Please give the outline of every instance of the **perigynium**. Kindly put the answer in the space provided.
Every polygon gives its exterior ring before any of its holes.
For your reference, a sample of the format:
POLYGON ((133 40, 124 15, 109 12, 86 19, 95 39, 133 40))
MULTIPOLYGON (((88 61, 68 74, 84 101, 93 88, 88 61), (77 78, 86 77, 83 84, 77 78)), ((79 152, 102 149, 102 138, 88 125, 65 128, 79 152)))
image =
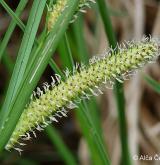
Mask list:
POLYGON ((51 86, 46 83, 44 85, 44 90, 39 89, 38 87, 37 92, 34 92, 30 101, 26 107, 20 118, 12 135, 7 145, 6 144, 6 149, 16 148, 19 152, 23 150, 15 146, 19 145, 23 145, 22 140, 27 140, 31 138, 31 132, 35 137, 36 135, 34 131, 36 129, 40 131, 49 124, 53 121, 58 122, 57 117, 66 116, 67 110, 65 109, 71 108, 71 109, 77 106, 76 101, 81 99, 84 97, 88 98, 92 95, 97 95, 98 93, 102 93, 100 87, 104 85, 101 84, 109 84, 113 85, 116 79, 117 80, 122 83, 126 78, 130 77, 131 73, 142 67, 146 64, 154 60, 159 54, 159 45, 158 41, 153 39, 144 38, 140 41, 135 41, 128 43, 124 44, 123 47, 119 47, 115 50, 110 49, 110 51, 105 53, 100 57, 93 58, 88 66, 75 67, 72 73, 66 72, 66 81, 62 81, 58 75, 54 75, 59 83, 56 86, 54 78, 51 86))

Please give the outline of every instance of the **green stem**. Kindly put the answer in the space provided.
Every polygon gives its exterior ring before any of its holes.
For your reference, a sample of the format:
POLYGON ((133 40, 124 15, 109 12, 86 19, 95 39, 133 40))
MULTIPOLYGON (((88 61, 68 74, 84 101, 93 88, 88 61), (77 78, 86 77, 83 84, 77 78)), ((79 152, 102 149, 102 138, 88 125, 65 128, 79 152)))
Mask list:
POLYGON ((110 163, 110 159, 109 161, 108 154, 107 155, 106 150, 104 144, 102 143, 102 139, 94 125, 94 124, 89 114, 91 113, 89 111, 87 105, 85 101, 84 100, 82 104, 80 104, 80 107, 83 112, 84 115, 85 113, 84 117, 85 117, 88 124, 90 125, 89 128, 93 128, 89 131, 91 131, 92 137, 94 140, 95 144, 97 147, 100 153, 102 158, 103 158, 103 162, 105 165, 109 165, 110 163))
POLYGON ((54 127, 50 126, 48 126, 45 130, 52 143, 57 149, 61 157, 64 159, 66 164, 69 165, 75 165, 77 164, 76 161, 71 153, 68 149, 64 144, 58 132, 54 127))
POLYGON ((50 59, 49 63, 50 67, 54 70, 54 72, 60 75, 62 80, 65 81, 65 76, 61 71, 60 69, 54 61, 53 59, 50 59))
MULTIPOLYGON (((114 92, 115 94, 117 105, 119 121, 120 134, 121 144, 122 156, 122 160, 123 164, 131 165, 130 156, 128 144, 127 131, 127 127, 126 129, 127 124, 125 114, 125 101, 123 89, 123 85, 118 82, 115 82, 114 92)), ((116 38, 112 25, 108 10, 107 3, 104 1, 106 0, 99 0, 97 1, 99 8, 99 9, 104 26, 106 34, 108 38, 109 43, 112 48, 116 48, 117 43, 116 38)))
POLYGON ((76 21, 72 26, 73 26, 73 30, 75 38, 76 45, 78 52, 77 50, 79 60, 84 63, 87 64, 89 63, 89 58, 86 45, 85 43, 84 34, 84 29, 83 31, 84 25, 83 17, 81 14, 78 19, 76 21))
POLYGON ((68 68, 68 69, 72 70, 72 66, 74 66, 74 62, 72 56, 72 55, 69 44, 67 35, 66 32, 60 43, 58 49, 59 55, 60 53, 60 58, 65 60, 65 63, 68 68))
MULTIPOLYGON (((86 126, 87 124, 90 131, 92 129, 91 133, 92 135, 93 140, 101 156, 100 156, 102 160, 102 161, 105 165, 109 165, 110 163, 109 159, 106 152, 105 148, 103 144, 101 136, 99 135, 94 123, 92 120, 92 118, 90 116, 90 111, 89 113, 88 108, 85 101, 83 101, 80 105, 79 103, 80 113, 82 113, 85 119, 86 123, 86 126)), ((65 51, 66 50, 67 50, 66 53, 66 58, 63 58, 65 59, 67 58, 70 62, 69 61, 69 66, 66 65, 66 62, 64 62, 67 67, 69 67, 70 71, 74 66, 73 58, 72 56, 69 43, 66 35, 65 37, 64 44, 66 47, 65 51)))
POLYGON ((110 46, 113 46, 111 47, 115 48, 117 44, 117 42, 114 30, 113 29, 113 28, 109 14, 108 8, 107 4, 105 0, 98 0, 97 3, 99 7, 99 11, 104 25, 104 29, 108 38, 108 39, 110 46))

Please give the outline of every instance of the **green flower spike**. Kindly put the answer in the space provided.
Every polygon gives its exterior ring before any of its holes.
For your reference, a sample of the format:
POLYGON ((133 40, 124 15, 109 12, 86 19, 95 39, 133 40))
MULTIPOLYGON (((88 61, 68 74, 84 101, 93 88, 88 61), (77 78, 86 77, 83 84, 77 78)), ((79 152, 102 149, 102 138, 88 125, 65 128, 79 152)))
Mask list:
POLYGON ((39 88, 33 93, 32 98, 30 102, 26 107, 20 118, 14 131, 7 145, 6 144, 6 149, 14 148, 20 152, 21 150, 20 148, 16 148, 15 145, 26 145, 20 141, 21 137, 24 140, 29 140, 31 137, 31 132, 36 137, 34 130, 36 129, 40 131, 49 124, 53 121, 58 122, 57 117, 68 116, 66 115, 67 111, 66 108, 73 109, 76 105, 76 101, 80 100, 84 97, 88 98, 92 95, 97 95, 101 93, 100 87, 104 84, 108 83, 113 85, 115 80, 122 82, 132 73, 141 67, 145 64, 150 62, 154 60, 159 54, 159 43, 155 40, 146 38, 141 41, 136 41, 124 44, 123 48, 117 47, 117 51, 111 50, 107 53, 104 53, 102 57, 93 58, 90 62, 89 66, 82 66, 79 68, 78 64, 74 69, 72 75, 66 70, 66 78, 67 78, 65 82, 60 80, 60 76, 56 75, 56 82, 53 78, 53 82, 49 86, 46 82, 44 85, 44 89, 43 91, 39 88), (58 81, 58 85, 54 84, 58 81))
POLYGON ((48 9, 48 13, 49 13, 48 17, 47 24, 48 31, 51 31, 54 26, 56 21, 57 21, 58 18, 67 6, 67 4, 68 0, 60 0, 56 1, 56 2, 52 7, 51 9, 48 9))
MULTIPOLYGON (((48 13, 47 27, 49 32, 51 31, 54 26, 54 25, 57 20, 57 19, 61 14, 64 10, 66 7, 67 9, 67 4, 68 0, 57 0, 55 4, 53 4, 53 5, 50 10, 49 8, 48 11, 49 15, 48 13)), ((76 10, 72 20, 69 22, 72 23, 77 19, 79 11, 80 12, 84 13, 86 12, 85 8, 88 7, 90 7, 90 3, 95 3, 95 1, 93 0, 80 0, 78 5, 77 10, 76 10)))
POLYGON ((76 10, 72 20, 71 19, 70 23, 73 23, 78 17, 79 12, 84 13, 86 13, 86 8, 90 8, 90 4, 92 3, 96 3, 96 1, 94 0, 80 0, 79 3, 77 10, 76 10))

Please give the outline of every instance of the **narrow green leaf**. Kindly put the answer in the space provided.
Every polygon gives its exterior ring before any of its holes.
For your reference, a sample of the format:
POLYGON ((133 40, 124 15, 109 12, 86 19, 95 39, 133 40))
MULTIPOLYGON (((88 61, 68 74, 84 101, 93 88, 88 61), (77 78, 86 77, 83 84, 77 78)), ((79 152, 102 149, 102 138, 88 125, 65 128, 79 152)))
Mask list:
POLYGON ((65 76, 61 71, 57 65, 52 58, 49 62, 50 67, 55 71, 55 73, 59 74, 64 82, 65 79, 65 76))
MULTIPOLYGON (((15 28, 17 23, 15 19, 13 19, 8 27, 3 39, 0 45, 0 61, 1 59, 3 54, 5 49, 6 49, 6 47, 11 36, 15 28)), ((20 15, 25 7, 28 1, 26 0, 21 0, 14 14, 16 15, 16 17, 20 16, 20 15)), ((1 3, 5 3, 3 0, 1 3)), ((6 10, 8 9, 7 7, 6 10)))
POLYGON ((16 25, 17 23, 19 27, 23 30, 25 28, 24 24, 20 21, 19 20, 18 16, 21 12, 21 9, 22 11, 25 6, 27 2, 26 0, 21 1, 17 9, 17 13, 12 11, 12 10, 7 4, 4 0, 1 0, 1 3, 4 8, 5 8, 8 13, 16 23, 16 25))
POLYGON ((23 110, 25 105, 29 99, 30 96, 37 83, 39 80, 51 57, 56 48, 59 41, 64 34, 69 23, 77 6, 78 2, 78 0, 69 0, 67 3, 67 7, 61 14, 58 18, 52 30, 46 37, 44 42, 39 45, 39 52, 34 60, 28 63, 27 65, 27 69, 23 77, 24 79, 19 86, 18 91, 17 89, 16 94, 9 107, 10 114, 7 117, 8 121, 4 124, 5 129, 1 129, 0 132, 1 136, 0 141, 0 152, 4 148, 10 137, 23 110), (60 26, 62 27, 64 28, 60 28, 60 26))
POLYGON ((59 49, 58 47, 59 54, 60 52, 61 59, 65 59, 65 63, 68 68, 71 69, 72 69, 72 67, 74 64, 74 62, 72 58, 71 51, 68 44, 67 34, 64 35, 66 36, 64 36, 59 44, 59 49), (67 57, 69 58, 66 58, 67 57))
POLYGON ((144 78, 147 83, 153 90, 159 94, 160 94, 160 83, 158 82, 148 75, 144 75, 144 78))
POLYGON ((77 46, 78 52, 77 50, 78 56, 80 61, 86 64, 88 64, 89 60, 89 58, 86 46, 85 44, 84 35, 83 26, 84 28, 83 24, 84 24, 83 20, 83 16, 81 14, 78 19, 76 21, 72 26, 73 26, 73 30, 77 46))
POLYGON ((42 1, 38 0, 36 1, 34 1, 29 18, 27 24, 22 41, 18 54, 15 66, 13 72, 10 82, 9 87, 7 93, 7 95, 2 108, 2 119, 0 123, 2 127, 2 125, 6 117, 9 113, 9 106, 11 106, 11 102, 15 94, 24 75, 25 70, 27 65, 28 59, 33 45, 38 28, 41 17, 45 6, 45 1, 47 0, 42 1))
POLYGON ((43 10, 45 6, 45 0, 43 1, 37 0, 39 1, 34 1, 29 18, 27 24, 22 41, 18 54, 15 66, 13 72, 10 82, 9 87, 7 93, 7 95, 2 108, 1 113, 2 121, 1 119, 0 123, 1 129, 2 127, 2 126, 7 117, 7 116, 10 112, 9 106, 11 106, 11 102, 15 94, 24 75, 25 69, 27 65, 28 59, 31 51, 39 24, 43 10))

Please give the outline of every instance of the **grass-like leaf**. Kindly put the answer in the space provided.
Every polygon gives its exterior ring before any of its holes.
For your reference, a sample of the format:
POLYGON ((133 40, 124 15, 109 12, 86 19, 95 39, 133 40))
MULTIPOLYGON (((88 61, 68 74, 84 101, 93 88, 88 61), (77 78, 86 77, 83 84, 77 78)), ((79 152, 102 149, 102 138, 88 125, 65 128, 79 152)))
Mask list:
POLYGON ((4 0, 1 0, 1 3, 2 5, 12 18, 21 29, 24 29, 25 28, 24 24, 20 21, 19 20, 18 16, 26 5, 27 1, 25 0, 21 0, 21 2, 20 2, 16 12, 13 12, 12 10, 7 4, 4 0))
POLYGON ((153 90, 159 94, 160 94, 160 83, 158 82, 148 75, 145 75, 144 78, 147 83, 153 90))
POLYGON ((51 56, 55 50, 58 43, 61 37, 64 33, 71 19, 73 14, 76 9, 78 2, 77 0, 69 0, 67 3, 67 7, 61 14, 57 20, 57 21, 54 27, 51 32, 47 35, 43 43, 38 46, 40 47, 36 48, 40 51, 39 52, 36 57, 33 54, 34 60, 30 59, 30 60, 27 65, 27 70, 26 70, 24 75, 23 76, 23 80, 17 91, 13 101, 12 102, 11 106, 9 106, 9 111, 11 112, 7 118, 10 119, 4 124, 5 128, 4 130, 2 126, 0 132, 2 138, 0 140, 0 150, 2 150, 9 139, 10 135, 11 135, 20 116, 23 111, 24 107, 37 83, 39 80, 51 57, 51 56), (62 28, 58 28, 60 27, 60 24, 62 28))
MULTIPOLYGON (((17 17, 20 16, 20 15, 22 12, 27 3, 27 1, 25 0, 21 0, 15 12, 12 12, 11 17, 13 14, 16 16, 12 17, 13 19, 8 27, 4 37, 0 45, 0 61, 1 59, 3 54, 5 49, 6 49, 6 47, 11 36, 16 26, 16 24, 20 21, 16 21, 18 20, 17 17)), ((9 11, 11 11, 11 10, 6 3, 2 0, 1 3, 1 4, 5 4, 2 6, 4 6, 6 10, 10 13, 9 11)), ((22 23, 19 23, 20 26, 21 24, 24 30, 24 25, 23 27, 22 23)))
POLYGON ((3 128, 4 121, 5 121, 7 117, 10 112, 10 108, 8 108, 12 105, 11 103, 15 95, 16 91, 19 87, 19 85, 24 75, 30 53, 35 39, 36 33, 38 29, 39 24, 43 10, 45 6, 45 0, 43 1, 41 1, 37 0, 39 1, 34 1, 27 24, 22 41, 18 54, 15 66, 13 72, 10 82, 9 89, 8 87, 7 95, 2 108, 1 113, 2 120, 0 122, 0 127, 3 128))
POLYGON ((9 89, 8 87, 7 95, 5 100, 1 111, 2 115, 2 119, 0 123, 1 128, 7 116, 10 112, 9 110, 10 110, 9 106, 11 106, 11 101, 12 101, 14 96, 15 96, 16 91, 19 87, 21 81, 24 75, 24 74, 27 64, 32 47, 35 39, 36 33, 38 29, 39 24, 43 10, 45 6, 45 0, 43 2, 41 1, 34 1, 29 18, 27 24, 23 37, 22 41, 18 54, 15 66, 13 72, 10 82, 9 89))

